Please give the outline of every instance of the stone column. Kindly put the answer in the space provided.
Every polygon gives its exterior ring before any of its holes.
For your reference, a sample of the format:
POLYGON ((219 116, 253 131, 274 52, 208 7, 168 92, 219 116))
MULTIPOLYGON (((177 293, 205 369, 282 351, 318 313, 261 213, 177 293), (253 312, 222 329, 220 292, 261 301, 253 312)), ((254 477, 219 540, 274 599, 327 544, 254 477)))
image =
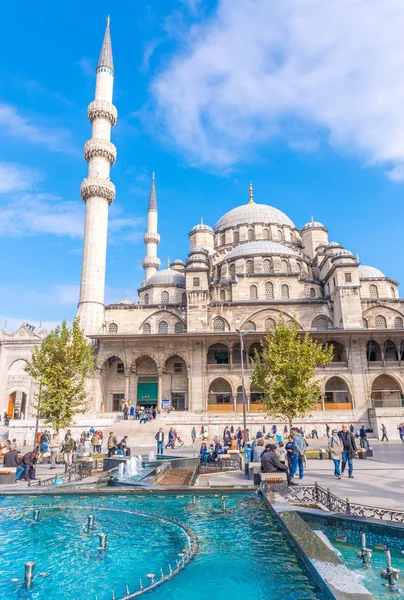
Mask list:
POLYGON ((129 400, 130 386, 130 372, 127 368, 125 371, 125 390, 124 394, 125 400, 129 400))
POLYGON ((158 376, 158 402, 157 406, 158 410, 161 410, 162 392, 162 373, 159 373, 158 376))

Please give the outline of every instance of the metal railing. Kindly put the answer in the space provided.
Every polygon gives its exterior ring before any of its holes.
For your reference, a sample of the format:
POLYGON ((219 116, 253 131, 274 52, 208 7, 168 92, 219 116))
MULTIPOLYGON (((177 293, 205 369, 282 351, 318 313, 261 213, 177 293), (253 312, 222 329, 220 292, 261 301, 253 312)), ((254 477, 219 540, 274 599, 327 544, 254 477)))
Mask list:
POLYGON ((55 483, 56 479, 61 480, 65 483, 69 483, 82 480, 91 476, 93 469, 96 469, 97 461, 93 461, 95 462, 77 463, 70 465, 65 464, 65 472, 46 479, 42 479, 28 480, 28 487, 36 487, 52 485, 55 483))
POLYGON ((285 499, 292 503, 311 503, 323 505, 328 510, 337 514, 366 518, 367 519, 378 519, 382 521, 396 523, 404 523, 404 511, 374 507, 366 505, 351 503, 349 499, 344 500, 331 493, 329 488, 325 489, 315 483, 314 485, 289 488, 285 499))
POLYGON ((228 459, 223 460, 220 458, 212 462, 204 462, 202 458, 199 467, 199 474, 203 474, 215 472, 220 472, 234 470, 242 470, 242 461, 241 456, 237 455, 233 456, 231 454, 228 459))

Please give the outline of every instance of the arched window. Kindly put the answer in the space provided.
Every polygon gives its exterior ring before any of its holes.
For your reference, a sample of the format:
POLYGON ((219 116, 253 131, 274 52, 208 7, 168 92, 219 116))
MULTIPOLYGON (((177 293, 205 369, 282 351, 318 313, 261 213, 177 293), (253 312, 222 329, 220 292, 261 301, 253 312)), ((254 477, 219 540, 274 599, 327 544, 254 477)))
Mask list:
POLYGON ((265 285, 265 299, 269 300, 274 298, 274 288, 272 282, 266 282, 265 285))
POLYGON ((338 362, 346 362, 347 360, 347 355, 345 349, 345 348, 341 343, 334 341, 329 341, 331 342, 327 342, 326 346, 331 346, 333 351, 333 355, 332 360, 333 363, 338 362))
POLYGON ((248 232, 248 241, 253 241, 255 238, 255 234, 253 229, 249 229, 248 232))
POLYGON ((221 279, 222 273, 222 268, 223 267, 219 266, 217 268, 217 278, 220 282, 221 279))
POLYGON ((182 295, 181 300, 182 304, 186 304, 187 300, 187 297, 185 291, 182 295))
POLYGON ((221 244, 222 246, 225 245, 226 241, 225 238, 225 234, 222 234, 221 239, 221 244))
POLYGON ((158 333, 161 334, 167 334, 168 332, 168 323, 165 321, 160 321, 158 325, 158 333))
POLYGON ((390 291, 392 298, 395 298, 395 290, 392 286, 390 289, 390 291))
POLYGON ((253 260, 247 260, 246 263, 246 273, 249 274, 253 274, 254 272, 254 264, 253 260))
POLYGON ((264 323, 265 329, 275 329, 276 325, 275 319, 269 318, 265 320, 265 325, 264 323))
POLYGON ((265 259, 263 262, 263 269, 264 273, 272 273, 273 271, 273 264, 271 259, 265 259))
POLYGON ((368 323, 367 319, 363 318, 362 320, 363 324, 363 328, 367 329, 368 327, 368 323))
POLYGON ((256 331, 256 326, 254 322, 250 321, 248 321, 245 325, 244 331, 256 331))
POLYGON ((151 327, 150 323, 145 323, 143 326, 143 333, 146 334, 150 334, 151 332, 151 327))
POLYGON ((109 325, 108 332, 113 334, 117 334, 118 332, 118 325, 115 323, 110 323, 109 325))
POLYGON ((312 328, 315 329, 320 330, 324 330, 329 328, 329 322, 327 318, 325 317, 320 316, 315 319, 312 324, 312 328))
POLYGON ((270 238, 270 233, 269 229, 264 229, 263 232, 263 239, 265 240, 269 240, 270 238))
POLYGON ((284 239, 284 235, 282 230, 280 229, 278 229, 278 238, 279 240, 283 240, 284 239))
POLYGON ((147 305, 149 304, 149 295, 147 292, 144 297, 144 304, 147 305))
POLYGON ((218 317, 214 319, 213 323, 213 327, 214 331, 225 331, 225 321, 220 317, 218 317))
POLYGON ((236 243, 240 242, 239 241, 239 232, 237 229, 235 232, 234 230, 233 237, 233 241, 236 243))
POLYGON ((391 340, 387 340, 384 345, 384 359, 387 361, 398 361, 398 355, 397 348, 396 344, 392 341, 391 340))
POLYGON ((315 288, 310 288, 309 292, 309 296, 310 298, 314 298, 316 297, 316 293, 315 288))
POLYGON ((225 290, 220 290, 220 300, 225 301, 226 299, 226 295, 225 290))
POLYGON ((325 403, 340 403, 344 404, 351 403, 352 401, 348 386, 344 380, 339 377, 332 377, 326 382, 325 389, 325 403))
POLYGON ((287 260, 282 260, 281 263, 281 271, 287 273, 289 270, 289 264, 287 260))
POLYGON ((281 287, 281 298, 285 299, 288 298, 289 298, 289 287, 287 284, 283 284, 281 287))
POLYGON ((184 332, 184 326, 182 322, 177 322, 175 325, 175 332, 176 334, 180 334, 184 332))
POLYGON ((381 315, 377 315, 375 319, 375 327, 379 329, 383 329, 387 328, 387 323, 385 317, 381 315))
POLYGON ((367 358, 369 362, 381 361, 381 352, 379 344, 375 341, 374 340, 370 340, 367 344, 366 352, 367 358))
POLYGON ((236 271, 236 267, 235 263, 232 263, 230 266, 230 277, 233 281, 235 279, 236 271))
POLYGON ((379 297, 378 293, 378 289, 376 285, 372 284, 369 287, 369 292, 370 298, 377 298, 379 297))
POLYGON ((252 300, 256 300, 258 297, 258 290, 256 285, 252 285, 251 287, 250 285, 250 299, 252 300))
POLYGON ((398 329, 402 329, 404 328, 403 319, 400 317, 396 317, 395 320, 395 328, 398 329))
POLYGON ((169 293, 167 291, 163 291, 161 294, 161 303, 163 304, 167 304, 169 301, 169 293))

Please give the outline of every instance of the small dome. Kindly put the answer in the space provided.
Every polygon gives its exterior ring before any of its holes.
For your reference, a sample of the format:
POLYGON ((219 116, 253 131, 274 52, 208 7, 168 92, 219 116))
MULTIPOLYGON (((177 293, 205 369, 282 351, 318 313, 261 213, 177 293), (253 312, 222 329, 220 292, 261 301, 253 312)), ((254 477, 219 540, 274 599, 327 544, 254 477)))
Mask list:
POLYGON ((176 259, 171 263, 172 267, 174 265, 180 265, 184 266, 186 264, 180 259, 176 259))
POLYGON ((145 282, 144 287, 148 286, 147 287, 155 285, 178 286, 185 287, 185 275, 176 270, 168 269, 163 269, 156 273, 145 282))
POLYGON ((278 255, 299 256, 294 250, 280 243, 271 241, 255 241, 252 242, 241 244, 232 249, 224 258, 224 260, 230 260, 242 257, 257 255, 278 255))
POLYGON ((378 269, 372 266, 363 265, 359 265, 359 279, 376 278, 385 277, 385 275, 378 269))
POLYGON ((249 203, 235 208, 226 213, 216 224, 214 228, 215 232, 225 229, 245 224, 250 224, 261 223, 268 224, 272 223, 282 225, 286 225, 293 228, 295 227, 293 222, 281 211, 269 205, 252 203, 249 203))
POLYGON ((326 227, 320 222, 314 221, 310 221, 312 222, 307 223, 303 226, 302 231, 304 231, 313 228, 321 228, 326 229, 326 227))
POLYGON ((339 256, 353 256, 352 252, 346 249, 342 249, 342 250, 337 251, 334 256, 338 257, 339 256))
POLYGON ((329 242, 326 246, 327 250, 329 248, 339 248, 344 249, 344 247, 340 244, 336 242, 329 242))
POLYGON ((213 229, 209 226, 203 223, 201 223, 196 225, 192 228, 190 233, 192 233, 198 231, 208 231, 213 233, 213 229))
POLYGON ((133 304, 133 302, 126 297, 124 299, 116 303, 118 304, 129 305, 133 304))

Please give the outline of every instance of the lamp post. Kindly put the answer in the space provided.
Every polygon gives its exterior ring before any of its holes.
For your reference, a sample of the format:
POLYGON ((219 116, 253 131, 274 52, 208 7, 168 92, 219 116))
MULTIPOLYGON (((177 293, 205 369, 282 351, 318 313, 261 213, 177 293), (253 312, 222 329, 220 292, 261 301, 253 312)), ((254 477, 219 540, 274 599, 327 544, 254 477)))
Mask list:
MULTIPOLYGON (((243 336, 246 332, 242 332, 240 329, 236 329, 236 332, 240 339, 241 361, 241 368, 242 390, 242 394, 243 416, 244 440, 244 447, 246 440, 246 433, 247 429, 246 424, 246 404, 245 389, 244 366, 244 349, 243 336)), ((240 322, 237 319, 236 323, 240 322)))

